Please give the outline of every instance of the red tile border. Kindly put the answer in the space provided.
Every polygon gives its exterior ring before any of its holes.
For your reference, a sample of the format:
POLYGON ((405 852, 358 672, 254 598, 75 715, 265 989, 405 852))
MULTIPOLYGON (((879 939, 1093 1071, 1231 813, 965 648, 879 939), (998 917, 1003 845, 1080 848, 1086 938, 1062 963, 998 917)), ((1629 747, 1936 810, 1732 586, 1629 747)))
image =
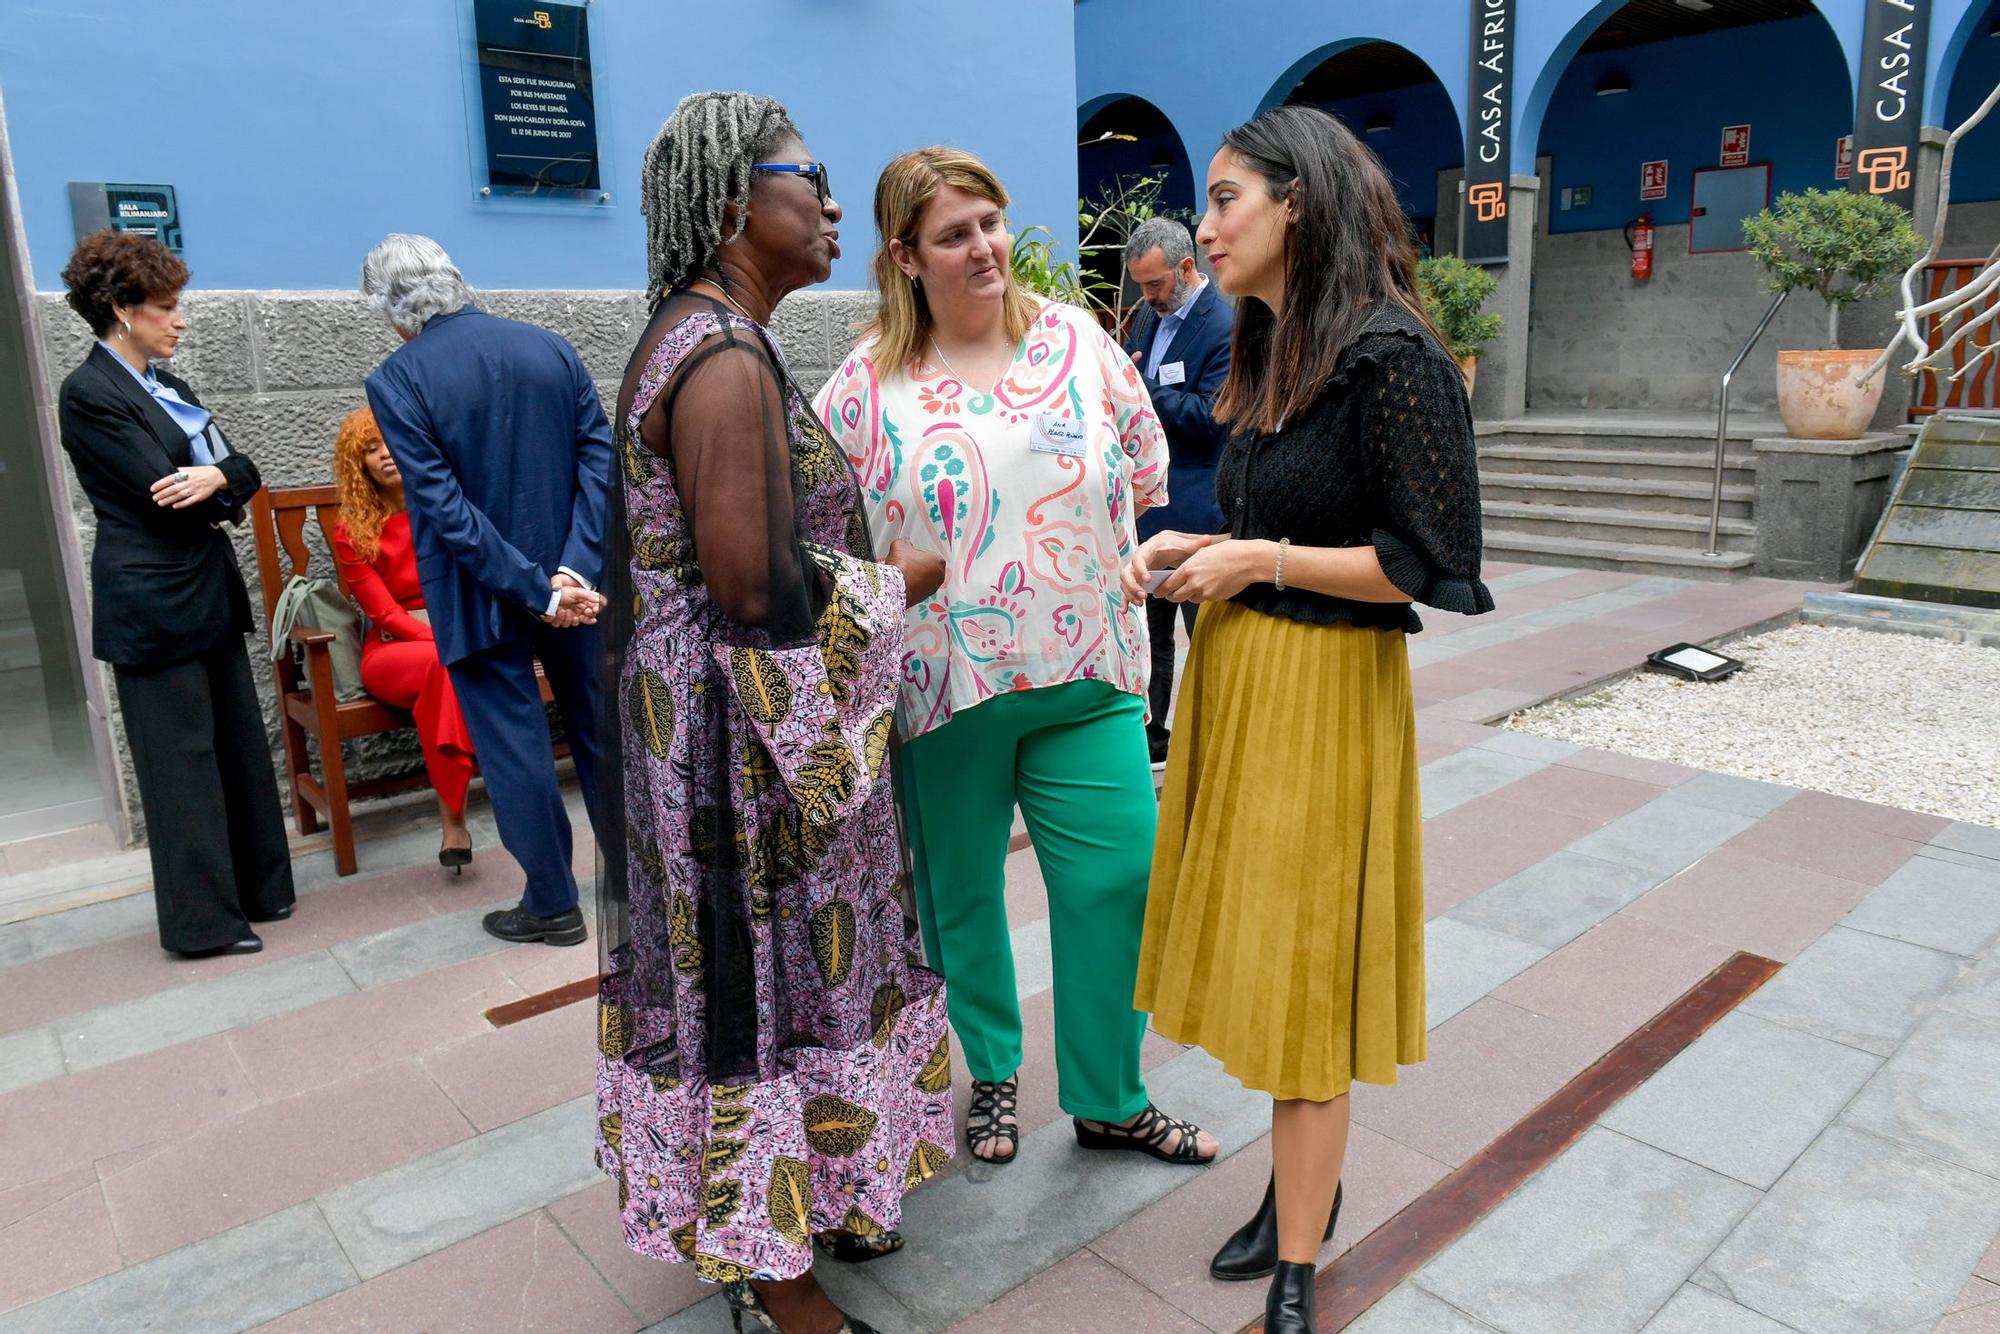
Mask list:
POLYGON ((494 1027, 504 1027, 595 996, 599 988, 599 979, 595 974, 555 988, 492 1007, 485 1011, 485 1016, 494 1027))
MULTIPOLYGON (((1772 977, 1783 965, 1753 954, 1738 952, 1502 1135, 1319 1274, 1315 1283, 1320 1332, 1340 1331, 1464 1233, 1593 1126, 1599 1118, 1772 977)), ((1262 1331, 1261 1319, 1245 1327, 1244 1334, 1262 1331)))

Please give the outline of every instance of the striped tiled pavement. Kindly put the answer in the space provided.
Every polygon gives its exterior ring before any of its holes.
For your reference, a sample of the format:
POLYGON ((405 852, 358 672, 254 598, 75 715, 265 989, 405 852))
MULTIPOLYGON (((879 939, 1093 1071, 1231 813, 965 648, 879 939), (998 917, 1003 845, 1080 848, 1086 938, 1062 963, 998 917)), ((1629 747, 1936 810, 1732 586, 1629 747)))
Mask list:
MULTIPOLYGON (((1931 1119, 1910 1112, 1933 1065, 1967 1062, 1999 1022, 1980 895, 2000 909, 2000 835, 1920 815, 1586 750, 1485 726, 1512 709, 1629 668, 1649 648, 1767 622, 1797 607, 1801 586, 1753 581, 1730 585, 1505 565, 1492 571, 1499 611, 1473 620, 1435 612, 1413 646, 1427 827, 1432 1058, 1391 1089, 1357 1088, 1345 1211, 1324 1262, 1378 1227, 1738 948, 1797 963, 1805 980, 1761 995, 1686 1055, 1720 1038, 1809 1063, 1822 1077, 1765 1090, 1764 1121, 1790 1128, 1719 1160, 1671 1116, 1675 1064, 1638 1095, 1529 1185, 1572 1230, 1533 1246, 1511 1201, 1372 1313, 1373 1329, 1700 1327, 1718 1311, 1813 1329, 1796 1291, 1757 1278, 1766 1251, 1816 1258, 1804 1219, 1826 1180, 1915 1154, 1926 1170, 1895 1178, 1896 1217, 1951 1219, 1897 1314, 1977 1297, 2000 1278, 1989 1244, 2000 1223, 1999 1164, 1978 1157, 1979 1111, 1951 1100, 1931 1119), (1577 1286, 1579 1320, 1549 1319, 1548 1285, 1491 1277, 1503 1243, 1575 1285, 1576 1252, 1593 1228, 1645 1257, 1636 1296, 1577 1286), (1591 1217, 1572 1196, 1629 1187, 1657 1206, 1591 1217), (1872 979, 1869 1000, 1845 995, 1848 977, 1872 979)), ((159 953, 144 897, 0 927, 0 1332, 133 1329, 722 1330, 728 1324, 709 1288, 623 1247, 609 1184, 591 1163, 592 1014, 581 1004, 494 1029, 484 1010, 588 975, 593 951, 501 946, 478 931, 478 914, 516 895, 520 877, 482 819, 473 873, 450 879, 431 861, 435 831, 382 815, 359 877, 340 882, 307 857, 298 917, 269 927, 263 955, 182 964, 159 953)), ((1268 1099, 1244 1092, 1205 1055, 1149 1034, 1143 1055, 1156 1099, 1217 1132, 1226 1158, 1203 1173, 1078 1153, 1055 1104, 1046 912, 1031 848, 1009 859, 1009 904, 1028 1037, 1020 1162, 1003 1169, 959 1163, 908 1201, 906 1252, 858 1270, 821 1266, 836 1298, 885 1330, 1237 1330, 1260 1309, 1259 1285, 1216 1285, 1204 1270, 1218 1235, 1254 1204, 1269 1170, 1268 1099)))

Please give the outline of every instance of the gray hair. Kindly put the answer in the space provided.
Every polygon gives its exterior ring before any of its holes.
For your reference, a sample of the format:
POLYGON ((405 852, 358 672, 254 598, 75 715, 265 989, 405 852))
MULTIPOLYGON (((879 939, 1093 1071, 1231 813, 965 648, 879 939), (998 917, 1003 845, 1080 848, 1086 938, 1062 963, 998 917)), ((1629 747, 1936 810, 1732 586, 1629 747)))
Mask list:
POLYGON ((639 206, 647 222, 648 294, 655 299, 701 276, 713 264, 720 249, 741 234, 747 222, 752 165, 798 131, 783 107, 773 99, 740 92, 711 91, 687 95, 663 124, 643 156, 639 206), (725 236, 725 205, 736 204, 734 225, 725 236))
POLYGON ((1130 235, 1124 251, 1124 258, 1127 266, 1156 248, 1160 249, 1169 268, 1177 267, 1181 261, 1193 256, 1193 243, 1187 228, 1177 220, 1162 216, 1145 219, 1130 235))
POLYGON ((360 290, 372 306, 383 312, 398 331, 414 337, 433 316, 454 312, 471 303, 474 294, 446 252, 436 241, 419 234, 392 233, 367 254, 360 269, 360 290))

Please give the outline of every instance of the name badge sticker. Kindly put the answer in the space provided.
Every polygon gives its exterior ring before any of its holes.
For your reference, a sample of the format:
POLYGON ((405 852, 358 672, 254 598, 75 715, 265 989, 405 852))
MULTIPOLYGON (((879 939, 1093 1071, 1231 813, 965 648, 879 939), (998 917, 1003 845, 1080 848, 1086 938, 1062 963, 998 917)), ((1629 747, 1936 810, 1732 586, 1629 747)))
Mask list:
POLYGON ((1030 446, 1035 452, 1056 454, 1067 457, 1082 458, 1086 453, 1087 423, 1081 420, 1046 412, 1037 414, 1031 428, 1030 446))
POLYGON ((1156 378, 1160 384, 1166 386, 1182 384, 1185 380, 1184 362, 1174 362, 1160 365, 1156 378))

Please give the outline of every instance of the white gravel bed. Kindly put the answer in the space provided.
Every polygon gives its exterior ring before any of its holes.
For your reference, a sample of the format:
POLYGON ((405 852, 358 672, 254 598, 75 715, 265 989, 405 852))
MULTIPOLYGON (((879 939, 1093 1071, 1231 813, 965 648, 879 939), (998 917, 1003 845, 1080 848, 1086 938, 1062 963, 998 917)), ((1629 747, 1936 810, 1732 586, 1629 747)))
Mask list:
POLYGON ((2000 828, 2000 648, 1851 628, 1797 624, 1734 641, 1722 650, 1746 666, 1725 681, 1704 684, 1646 671, 1587 695, 1549 703, 1510 717, 1507 727, 1619 753, 1801 787, 2000 828))

